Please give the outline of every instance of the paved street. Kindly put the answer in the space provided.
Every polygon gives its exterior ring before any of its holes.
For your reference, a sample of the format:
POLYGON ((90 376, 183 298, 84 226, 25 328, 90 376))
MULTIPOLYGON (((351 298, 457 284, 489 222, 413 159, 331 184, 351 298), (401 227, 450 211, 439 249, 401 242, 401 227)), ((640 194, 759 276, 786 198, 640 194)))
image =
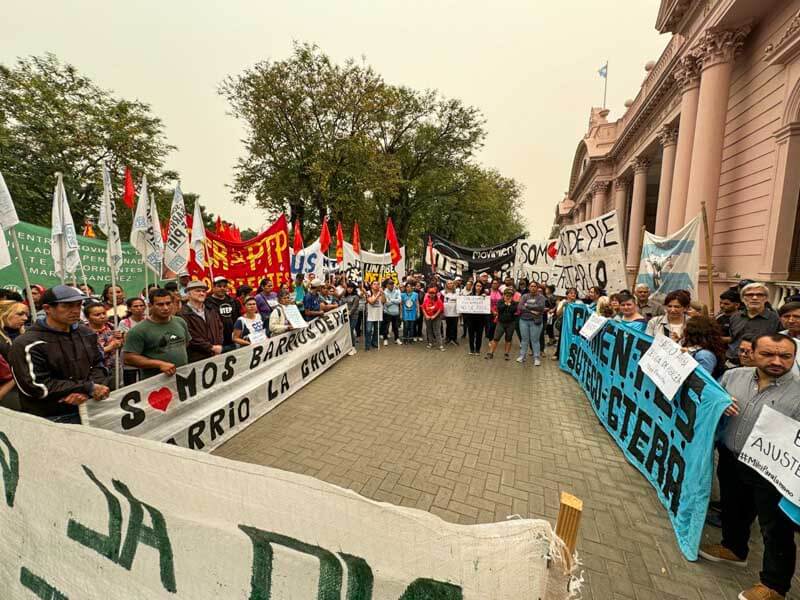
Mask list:
MULTIPOLYGON (((560 490, 571 492, 585 501, 578 548, 587 578, 585 598, 598 600, 621 599, 735 599, 739 591, 757 581, 761 553, 754 547, 748 570, 685 561, 678 549, 666 514, 649 484, 626 460, 596 418, 576 383, 548 359, 540 369, 496 358, 492 361, 467 355, 464 346, 443 353, 417 344, 413 347, 392 346, 346 359, 215 452, 219 455, 309 475, 351 489, 373 499, 426 510, 448 521, 468 524, 503 520, 510 515, 556 520, 560 490)), ((720 530, 708 529, 706 534, 716 542, 720 530)))

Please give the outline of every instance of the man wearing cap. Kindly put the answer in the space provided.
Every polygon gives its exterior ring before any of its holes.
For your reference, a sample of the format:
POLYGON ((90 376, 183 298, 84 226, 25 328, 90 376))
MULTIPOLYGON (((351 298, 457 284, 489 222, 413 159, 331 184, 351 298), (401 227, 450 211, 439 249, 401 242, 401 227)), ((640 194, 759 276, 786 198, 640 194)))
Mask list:
POLYGON ((185 297, 188 293, 186 289, 191 280, 190 274, 187 272, 181 272, 178 277, 179 286, 178 287, 178 292, 180 293, 181 297, 185 297))
POLYGON ((324 311, 323 311, 321 306, 320 289, 322 286, 322 282, 318 280, 312 280, 308 292, 305 294, 303 302, 304 307, 303 316, 308 321, 312 320, 317 317, 322 315, 324 311))
POLYGON ((226 278, 221 276, 215 277, 211 295, 206 298, 206 305, 219 313, 223 326, 223 351, 227 352, 236 348, 232 338, 234 324, 240 315, 239 302, 228 294, 228 282, 226 278))
POLYGON ((23 334, 14 340, 9 357, 9 362, 19 390, 19 397, 22 411, 44 417, 54 422, 69 423, 80 423, 78 406, 89 399, 101 400, 107 397, 110 391, 108 385, 109 375, 103 365, 103 357, 98 346, 97 335, 90 329, 80 324, 81 308, 86 296, 74 287, 58 285, 45 291, 42 296, 42 306, 46 316, 37 321, 23 334))
POLYGON ((223 337, 223 326, 221 318, 217 311, 206 306, 205 302, 208 292, 206 284, 199 280, 194 280, 187 285, 188 301, 183 306, 179 315, 186 322, 191 339, 189 341, 187 347, 189 362, 199 361, 222 353, 223 337))

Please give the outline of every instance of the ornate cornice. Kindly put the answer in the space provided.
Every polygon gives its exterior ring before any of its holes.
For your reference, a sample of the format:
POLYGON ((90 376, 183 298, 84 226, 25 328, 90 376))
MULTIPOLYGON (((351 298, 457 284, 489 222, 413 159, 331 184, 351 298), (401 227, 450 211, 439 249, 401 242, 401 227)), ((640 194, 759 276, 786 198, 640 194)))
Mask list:
POLYGON ((681 22, 691 6, 693 0, 662 0, 661 7, 657 18, 656 29, 661 33, 669 32, 676 33, 681 22))
POLYGON ((765 49, 765 60, 771 65, 782 64, 786 64, 797 56, 800 51, 800 11, 791 20, 788 27, 784 32, 779 40, 774 44, 769 44, 765 49))
POLYGON ((632 165, 635 173, 646 173, 649 168, 650 164, 650 159, 643 156, 639 156, 634 158, 632 165))
POLYGON ((673 125, 667 125, 663 126, 659 132, 659 138, 662 146, 666 146, 673 145, 677 143, 678 133, 678 129, 673 125))
POLYGON ((712 28, 705 31, 697 45, 692 49, 691 53, 699 62, 701 69, 705 69, 718 64, 733 62, 742 49, 746 38, 752 29, 752 24, 747 24, 735 29, 720 29, 712 28))
POLYGON ((615 191, 627 190, 629 183, 629 178, 625 176, 622 176, 617 178, 614 182, 614 187, 615 191))
POLYGON ((696 58, 690 53, 683 57, 679 62, 674 72, 674 77, 682 93, 699 86, 700 80, 700 67, 696 58))

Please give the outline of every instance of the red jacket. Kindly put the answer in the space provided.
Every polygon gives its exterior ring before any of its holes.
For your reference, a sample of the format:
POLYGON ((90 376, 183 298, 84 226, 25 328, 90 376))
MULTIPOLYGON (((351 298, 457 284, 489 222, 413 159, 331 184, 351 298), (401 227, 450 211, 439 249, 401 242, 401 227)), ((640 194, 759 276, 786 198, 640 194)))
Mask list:
POLYGON ((425 315, 429 317, 433 316, 434 314, 443 312, 444 305, 441 297, 437 294, 436 299, 431 299, 430 295, 426 293, 422 306, 422 310, 425 315))

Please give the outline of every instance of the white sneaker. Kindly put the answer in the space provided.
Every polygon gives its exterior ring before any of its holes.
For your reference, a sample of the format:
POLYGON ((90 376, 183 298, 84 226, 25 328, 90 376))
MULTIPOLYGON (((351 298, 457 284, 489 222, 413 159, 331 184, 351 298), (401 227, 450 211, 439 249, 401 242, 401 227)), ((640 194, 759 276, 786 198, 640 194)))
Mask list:
POLYGON ((539 358, 535 358, 534 361, 534 366, 541 366, 541 360, 539 358))
POLYGON ((432 344, 427 344, 427 349, 431 349, 432 348, 432 344))
POLYGON ((352 356, 356 354, 357 354, 357 350, 354 348, 350 348, 352 349, 348 352, 348 356, 352 356))
POLYGON ((384 347, 388 346, 388 339, 384 339, 384 344, 383 342, 384 347))
POLYGON ((445 349, 443 345, 440 345, 439 349, 442 351, 445 351, 445 349))
POLYGON ((396 341, 397 346, 398 345, 403 345, 402 341, 398 339, 396 341))
POLYGON ((522 357, 517 357, 516 362, 522 364, 524 363, 524 358, 522 357))

